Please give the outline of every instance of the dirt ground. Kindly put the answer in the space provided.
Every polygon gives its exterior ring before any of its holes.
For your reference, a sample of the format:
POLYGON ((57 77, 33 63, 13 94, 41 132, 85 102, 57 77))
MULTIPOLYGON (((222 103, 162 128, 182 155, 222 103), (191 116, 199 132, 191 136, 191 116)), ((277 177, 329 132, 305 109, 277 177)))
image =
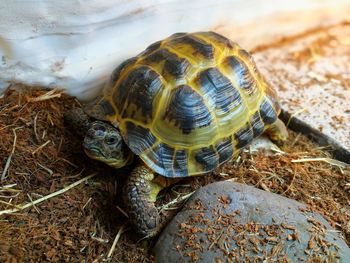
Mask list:
MULTIPOLYGON (((63 122, 63 114, 67 109, 78 105, 77 101, 57 90, 50 91, 14 85, 0 100, 0 262, 101 262, 110 260, 112 262, 155 262, 151 252, 155 241, 138 240, 128 222, 121 201, 121 187, 131 168, 122 169, 117 171, 87 158, 81 149, 81 139, 66 127, 63 122)), ((278 152, 269 156, 261 152, 251 154, 248 149, 237 160, 233 160, 208 176, 187 179, 161 194, 158 205, 163 205, 213 181, 231 179, 291 198, 306 204, 312 209, 323 215, 350 245, 350 168, 328 159, 332 164, 322 161, 305 161, 306 158, 332 158, 325 149, 314 144, 300 134, 290 132, 290 141, 278 152)), ((163 217, 170 217, 174 210, 164 210, 163 217)), ((169 208, 180 208, 182 204, 176 203, 169 208)))

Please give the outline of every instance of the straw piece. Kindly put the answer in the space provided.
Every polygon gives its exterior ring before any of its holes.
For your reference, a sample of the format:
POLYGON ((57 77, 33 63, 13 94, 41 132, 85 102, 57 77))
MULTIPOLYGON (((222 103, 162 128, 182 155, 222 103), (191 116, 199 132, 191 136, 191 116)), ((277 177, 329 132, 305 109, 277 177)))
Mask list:
POLYGON ((328 158, 305 158, 301 159, 298 159, 290 161, 294 163, 307 162, 325 162, 339 167, 344 168, 350 165, 348 164, 334 159, 328 158))
POLYGON ((5 210, 0 211, 0 216, 4 214, 10 214, 29 208, 44 201, 56 196, 60 195, 84 182, 93 177, 97 175, 97 173, 94 173, 81 179, 58 191, 52 193, 48 195, 38 199, 32 202, 25 204, 21 205, 17 205, 16 208, 5 210))
POLYGON ((46 141, 44 144, 41 145, 36 149, 32 152, 32 155, 34 155, 43 148, 51 142, 51 140, 46 141))
POLYGON ((34 118, 34 126, 33 124, 34 128, 34 132, 36 140, 39 144, 40 140, 40 139, 37 132, 37 120, 39 113, 39 111, 34 118))
POLYGON ((307 111, 307 109, 305 108, 303 108, 299 110, 292 114, 288 120, 286 126, 288 127, 290 123, 290 121, 291 121, 293 117, 295 117, 301 113, 305 111, 307 111))
POLYGON ((189 198, 195 191, 194 191, 190 193, 182 196, 179 196, 173 200, 166 204, 162 205, 159 209, 160 211, 166 209, 172 205, 179 203, 189 198))
POLYGON ((31 197, 27 192, 27 195, 29 199, 31 202, 32 203, 33 203, 33 206, 34 208, 37 212, 38 213, 40 214, 40 211, 39 210, 33 202, 33 199, 31 197))
POLYGON ((59 90, 56 89, 53 89, 42 95, 34 98, 29 98, 28 101, 31 102, 37 102, 46 100, 54 98, 60 98, 62 94, 63 93, 56 93, 55 95, 55 92, 59 90))
POLYGON ((127 218, 129 218, 129 215, 121 208, 117 205, 116 208, 127 218))
POLYGON ((126 221, 120 228, 114 240, 110 250, 107 256, 107 259, 110 259, 115 249, 117 243, 121 235, 124 230, 125 226, 126 225, 128 221, 126 221))
POLYGON ((11 161, 13 154, 14 154, 17 141, 17 139, 16 130, 21 128, 23 127, 18 127, 14 129, 12 129, 12 130, 14 134, 14 138, 13 145, 11 152, 6 162, 3 172, 1 176, 1 181, 5 179, 7 171, 8 171, 11 161))
POLYGON ((278 146, 274 145, 273 144, 270 148, 270 150, 284 155, 287 155, 287 153, 281 150, 281 148, 280 150, 278 146))

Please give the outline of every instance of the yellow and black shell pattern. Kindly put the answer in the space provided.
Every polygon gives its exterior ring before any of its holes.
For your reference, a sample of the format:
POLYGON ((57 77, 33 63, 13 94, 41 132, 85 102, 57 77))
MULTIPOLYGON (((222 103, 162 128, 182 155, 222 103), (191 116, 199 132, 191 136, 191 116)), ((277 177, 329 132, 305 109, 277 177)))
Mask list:
POLYGON ((208 173, 237 154, 239 150, 251 143, 254 138, 260 135, 276 120, 280 110, 275 93, 265 82, 257 70, 252 57, 235 43, 215 32, 198 32, 196 33, 178 33, 151 45, 139 55, 127 60, 113 71, 109 84, 106 86, 101 104, 105 110, 105 118, 112 123, 118 123, 121 134, 131 151, 140 157, 149 168, 166 177, 183 177, 208 173))

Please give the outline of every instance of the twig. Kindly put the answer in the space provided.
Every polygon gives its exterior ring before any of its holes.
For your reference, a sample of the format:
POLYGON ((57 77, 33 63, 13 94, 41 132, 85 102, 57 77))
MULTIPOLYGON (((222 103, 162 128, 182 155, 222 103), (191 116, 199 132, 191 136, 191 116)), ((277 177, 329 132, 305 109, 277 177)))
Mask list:
POLYGON ((60 93, 56 93, 56 94, 54 93, 58 90, 56 89, 52 89, 54 90, 51 90, 44 94, 34 98, 30 98, 29 97, 28 102, 37 102, 46 100, 54 98, 58 98, 61 97, 62 94, 60 93))
POLYGON ((191 185, 187 184, 180 184, 176 185, 175 184, 172 188, 171 186, 171 191, 178 195, 181 194, 181 193, 175 190, 176 188, 185 187, 191 187, 191 185))
POLYGON ((54 126, 54 122, 53 121, 50 113, 48 113, 47 116, 47 120, 50 122, 51 126, 54 126))
POLYGON ((44 201, 56 196, 60 195, 84 182, 93 177, 97 175, 97 173, 94 173, 81 179, 58 191, 52 193, 48 195, 38 199, 30 203, 25 204, 16 206, 17 208, 5 210, 0 211, 0 216, 4 214, 9 214, 17 212, 31 207, 44 201))
POLYGON ((23 127, 18 127, 14 129, 12 129, 12 130, 14 134, 14 138, 13 145, 11 152, 7 160, 1 177, 1 181, 5 179, 7 171, 8 171, 11 161, 13 154, 14 154, 17 140, 16 130, 21 128, 23 127))
POLYGON ((40 150, 50 143, 52 141, 50 140, 47 141, 43 144, 41 145, 36 149, 32 152, 32 155, 34 155, 40 150))
POLYGON ((11 105, 9 104, 5 104, 7 105, 3 105, 1 111, 0 109, 0 114, 3 114, 5 111, 10 112, 15 109, 19 107, 19 105, 15 105, 9 108, 6 107, 11 105))
POLYGON ((125 226, 126 225, 128 221, 126 221, 120 228, 114 240, 110 250, 107 256, 107 259, 110 259, 115 249, 117 243, 121 235, 124 230, 125 226))

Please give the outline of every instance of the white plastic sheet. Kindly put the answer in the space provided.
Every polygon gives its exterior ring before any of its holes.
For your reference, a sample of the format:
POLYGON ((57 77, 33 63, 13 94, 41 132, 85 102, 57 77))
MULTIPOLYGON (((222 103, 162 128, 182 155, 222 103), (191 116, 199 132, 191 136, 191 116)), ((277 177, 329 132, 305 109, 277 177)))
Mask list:
MULTIPOLYGON (((348 6, 349 0, 332 1, 298 0, 292 1, 270 0, 265 1, 253 0, 246 1, 242 0, 160 0, 156 1, 116 0, 68 0, 32 1, 13 0, 9 1, 0 1, 0 92, 13 82, 21 82, 31 85, 39 85, 64 88, 71 94, 83 99, 92 98, 106 80, 113 69, 123 60, 138 53, 152 42, 179 31, 193 31, 214 29, 228 32, 229 36, 235 40, 236 36, 249 38, 263 34, 257 30, 265 23, 264 31, 268 28, 269 33, 283 29, 278 23, 265 27, 271 16, 320 8, 326 9, 333 8, 341 9, 341 5, 348 6), (251 23, 258 25, 252 27, 248 30, 238 30, 251 23), (241 33, 235 35, 235 30, 241 33)), ((293 24, 292 17, 288 23, 293 24)), ((297 15, 294 20, 298 21, 297 15)))

